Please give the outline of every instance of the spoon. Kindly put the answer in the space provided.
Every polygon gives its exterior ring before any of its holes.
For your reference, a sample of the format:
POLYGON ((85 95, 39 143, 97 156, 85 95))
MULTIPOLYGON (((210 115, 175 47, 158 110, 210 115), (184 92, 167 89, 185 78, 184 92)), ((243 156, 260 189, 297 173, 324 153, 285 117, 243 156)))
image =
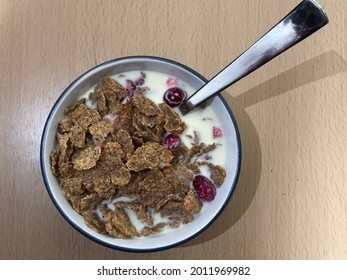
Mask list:
POLYGON ((304 39, 311 35, 322 27, 328 23, 328 18, 321 6, 314 0, 304 0, 277 24, 232 62, 179 106, 179 109, 184 116, 204 101, 218 93, 257 69, 275 57, 304 39))

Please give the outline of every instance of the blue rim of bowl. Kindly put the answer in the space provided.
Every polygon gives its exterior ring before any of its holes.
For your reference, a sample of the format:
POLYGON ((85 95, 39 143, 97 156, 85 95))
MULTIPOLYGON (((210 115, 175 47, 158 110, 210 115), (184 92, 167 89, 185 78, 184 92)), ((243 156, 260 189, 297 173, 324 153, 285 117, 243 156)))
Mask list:
POLYGON ((155 252, 165 250, 182 245, 199 235, 214 223, 227 206, 235 190, 238 180, 240 174, 242 153, 240 135, 236 120, 229 106, 223 96, 219 93, 215 96, 219 97, 229 114, 232 120, 235 129, 238 149, 238 157, 235 176, 228 196, 224 203, 213 219, 197 232, 190 236, 180 241, 165 246, 147 249, 137 249, 124 247, 107 243, 86 232, 67 216, 64 211, 59 205, 55 199, 49 185, 45 171, 44 164, 44 156, 43 149, 46 138, 48 126, 47 127, 53 113, 61 100, 73 85, 79 81, 85 75, 97 68, 112 63, 128 59, 147 59, 166 62, 177 66, 190 72, 205 82, 209 81, 206 78, 194 70, 183 64, 169 59, 156 56, 148 56, 140 55, 138 56, 127 56, 114 59, 107 61, 92 68, 85 72, 73 81, 62 93, 54 104, 46 120, 41 138, 40 151, 40 160, 41 172, 45 186, 52 201, 55 206, 60 213, 71 226, 83 235, 93 241, 99 244, 109 248, 127 252, 138 253, 144 253, 155 252))

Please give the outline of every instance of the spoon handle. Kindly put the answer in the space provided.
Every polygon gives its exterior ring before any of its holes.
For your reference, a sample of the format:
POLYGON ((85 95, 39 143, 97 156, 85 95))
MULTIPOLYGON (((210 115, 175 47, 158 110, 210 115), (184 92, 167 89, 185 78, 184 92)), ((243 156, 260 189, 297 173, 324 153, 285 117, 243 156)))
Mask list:
POLYGON ((182 114, 186 114, 207 99, 228 87, 239 80, 252 72, 283 52, 312 34, 328 23, 328 18, 320 5, 314 0, 304 0, 276 25, 244 52, 226 67, 195 93, 191 97, 181 104, 179 108, 182 114))

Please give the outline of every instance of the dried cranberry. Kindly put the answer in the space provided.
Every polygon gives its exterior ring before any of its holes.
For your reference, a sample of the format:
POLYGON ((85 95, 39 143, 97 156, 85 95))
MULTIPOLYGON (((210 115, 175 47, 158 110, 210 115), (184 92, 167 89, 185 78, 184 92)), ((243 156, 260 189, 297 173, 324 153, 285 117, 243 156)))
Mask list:
POLYGON ((127 88, 129 98, 131 98, 133 95, 134 90, 135 92, 136 86, 133 81, 129 80, 126 80, 126 90, 127 88))
POLYGON ((142 77, 134 81, 134 83, 136 86, 140 86, 144 84, 145 81, 144 78, 143 79, 142 77))
POLYGON ((169 87, 173 87, 177 86, 177 78, 171 77, 169 77, 166 82, 167 86, 169 87))
POLYGON ((134 81, 127 79, 126 82, 126 88, 128 92, 128 97, 130 98, 132 97, 135 90, 138 86, 142 86, 145 83, 146 73, 142 72, 140 72, 141 75, 142 76, 134 81))
POLYGON ((217 127, 212 126, 214 127, 212 128, 213 138, 215 138, 223 136, 223 132, 221 128, 217 127))
POLYGON ((173 88, 169 88, 165 93, 163 98, 164 102, 168 104, 171 107, 175 107, 181 104, 187 97, 187 93, 183 90, 181 88, 175 87, 171 87, 173 88))
POLYGON ((181 144, 181 140, 179 136, 178 135, 170 134, 167 136, 166 136, 163 142, 163 145, 170 149, 178 148, 181 144))
POLYGON ((211 180, 206 177, 202 175, 196 175, 193 181, 193 186, 197 193, 200 198, 201 199, 207 201, 211 201, 215 198, 216 194, 216 188, 214 184, 211 180))

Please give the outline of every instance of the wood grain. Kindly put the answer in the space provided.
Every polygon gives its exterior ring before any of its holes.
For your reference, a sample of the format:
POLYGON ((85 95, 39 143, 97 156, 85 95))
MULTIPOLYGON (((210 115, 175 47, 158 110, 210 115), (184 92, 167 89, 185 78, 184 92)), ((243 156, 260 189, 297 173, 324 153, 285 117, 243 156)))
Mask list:
POLYGON ((56 210, 47 193, 40 174, 39 151, 42 129, 51 107, 64 88, 79 75, 91 67, 113 58, 131 55, 152 55, 166 57, 186 64, 209 79, 293 8, 299 1, 213 0, 167 1, 149 0, 90 1, 0 0, 0 8, 0 125, 1 129, 0 188, 1 231, 0 238, 0 258, 5 259, 347 259, 347 253, 347 144, 347 100, 346 95, 347 75, 346 0, 320 0, 330 18, 328 26, 227 90, 223 94, 233 109, 240 128, 243 150, 243 164, 238 186, 228 207, 211 227, 195 239, 179 247, 162 252, 143 254, 126 253, 105 248, 85 238, 71 227, 56 210))

